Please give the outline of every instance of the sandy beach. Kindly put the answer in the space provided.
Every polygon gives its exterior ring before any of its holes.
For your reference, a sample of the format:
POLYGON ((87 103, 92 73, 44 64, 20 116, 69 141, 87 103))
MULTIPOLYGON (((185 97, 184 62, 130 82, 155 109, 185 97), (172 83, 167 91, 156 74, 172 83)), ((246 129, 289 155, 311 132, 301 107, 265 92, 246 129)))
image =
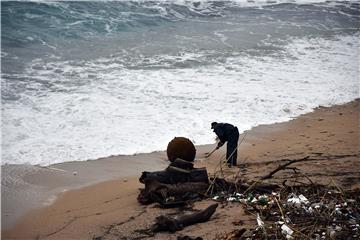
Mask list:
MULTIPOLYGON (((85 162, 75 162, 52 165, 48 169, 32 166, 22 166, 20 180, 11 183, 11 174, 19 173, 19 167, 8 165, 2 166, 3 175, 2 204, 2 239, 136 239, 136 230, 146 228, 154 221, 155 217, 165 213, 172 214, 187 210, 179 209, 162 209, 153 204, 145 206, 138 203, 136 198, 142 185, 138 180, 142 171, 151 171, 164 169, 168 164, 165 151, 131 156, 117 156, 85 162)), ((268 173, 286 159, 297 159, 309 156, 318 160, 293 164, 314 182, 326 184, 334 183, 345 189, 360 188, 359 116, 360 112, 359 99, 347 104, 329 107, 320 107, 309 113, 287 122, 256 127, 242 134, 239 141, 238 166, 231 168, 224 167, 223 172, 229 176, 239 173, 242 179, 255 180, 268 173)), ((256 216, 245 212, 242 206, 236 203, 228 203, 220 206, 209 222, 193 225, 173 234, 159 233, 149 239, 175 239, 179 236, 184 235, 206 239, 218 239, 241 226, 246 228, 256 225, 256 216)), ((197 146, 196 167, 206 167, 210 174, 215 171, 226 150, 225 146, 206 159, 205 154, 211 151, 216 145, 197 146)), ((284 179, 292 180, 292 171, 286 170, 275 174, 271 181, 281 183, 284 179)), ((202 209, 210 204, 213 200, 204 200, 193 204, 194 209, 202 209)))
POLYGON ((327 0, 171 1, 1 1, 1 239, 87 239, 98 240, 127 239, 174 239, 178 240, 225 239, 315 239, 359 240, 360 234, 360 169, 359 96, 360 0, 348 1, 327 0), (230 167, 226 164, 226 154, 234 153, 238 149, 236 166, 230 167), (215 152, 219 140, 227 143, 215 152))

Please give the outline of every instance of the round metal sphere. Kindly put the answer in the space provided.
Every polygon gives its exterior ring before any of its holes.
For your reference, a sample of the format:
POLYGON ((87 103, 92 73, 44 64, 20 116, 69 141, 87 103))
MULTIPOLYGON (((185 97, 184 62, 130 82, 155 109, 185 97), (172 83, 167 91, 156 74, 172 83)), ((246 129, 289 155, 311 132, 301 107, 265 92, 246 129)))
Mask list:
POLYGON ((167 147, 167 154, 169 161, 173 162, 176 158, 179 158, 190 162, 194 161, 196 153, 196 150, 194 145, 189 139, 182 137, 176 137, 171 141, 170 141, 167 147))

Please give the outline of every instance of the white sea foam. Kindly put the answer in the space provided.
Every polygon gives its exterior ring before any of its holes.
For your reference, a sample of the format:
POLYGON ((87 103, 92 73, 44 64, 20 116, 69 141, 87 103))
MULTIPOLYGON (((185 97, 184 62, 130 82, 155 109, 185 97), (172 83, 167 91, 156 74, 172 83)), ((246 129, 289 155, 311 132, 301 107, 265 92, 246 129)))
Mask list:
MULTIPOLYGON (((285 3, 300 4, 305 4, 332 3, 343 2, 345 1, 333 0, 225 0, 222 2, 235 4, 238 6, 251 7, 257 6, 260 7, 262 6, 281 4, 285 3)), ((192 8, 196 6, 197 9, 203 9, 205 10, 215 1, 211 0, 160 0, 155 2, 159 3, 165 3, 183 5, 192 8)), ((50 5, 51 6, 61 6, 66 7, 66 3, 72 1, 64 0, 57 1, 39 0, 30 0, 33 2, 50 5)), ((138 0, 137 3, 154 2, 153 0, 138 0)), ((113 2, 113 0, 96 0, 96 2, 113 2)), ((117 2, 130 2, 127 0, 117 0, 117 2)), ((348 2, 359 2, 359 0, 349 0, 348 2)), ((152 8, 161 8, 160 6, 156 6, 152 8)), ((216 1, 221 2, 223 1, 216 1)))
MULTIPOLYGON (((119 61, 102 58, 92 62, 75 63, 71 62, 44 62, 40 59, 33 61, 28 67, 26 76, 38 80, 26 86, 29 90, 22 93, 20 100, 16 102, 7 102, 3 104, 3 163, 28 163, 45 165, 65 161, 93 159, 116 154, 130 154, 165 149, 169 141, 176 136, 184 136, 190 138, 197 144, 213 143, 214 137, 209 125, 212 121, 229 122, 237 125, 241 132, 256 125, 284 121, 307 112, 320 105, 328 106, 347 102, 359 97, 358 81, 359 47, 358 36, 342 36, 335 40, 316 38, 293 39, 281 54, 267 57, 242 55, 227 58, 226 62, 189 68, 170 68, 128 69, 119 61)), ((172 58, 178 61, 201 58, 201 54, 188 54, 181 56, 161 56, 151 60, 153 65, 163 65, 172 58)))
MULTIPOLYGON (((302 5, 303 4, 319 4, 323 3, 330 4, 336 4, 340 2, 344 2, 345 1, 331 0, 232 0, 228 1, 224 0, 225 1, 216 1, 219 2, 223 2, 226 4, 231 4, 242 7, 259 7, 272 5, 283 4, 289 3, 302 5)), ((191 9, 201 10, 202 9, 205 11, 212 9, 208 7, 211 6, 214 1, 210 0, 162 0, 161 3, 167 3, 174 4, 183 5, 191 9)), ((359 0, 350 0, 349 3, 355 2, 359 2, 359 0)), ((148 2, 151 0, 142 0, 139 2, 148 2)))

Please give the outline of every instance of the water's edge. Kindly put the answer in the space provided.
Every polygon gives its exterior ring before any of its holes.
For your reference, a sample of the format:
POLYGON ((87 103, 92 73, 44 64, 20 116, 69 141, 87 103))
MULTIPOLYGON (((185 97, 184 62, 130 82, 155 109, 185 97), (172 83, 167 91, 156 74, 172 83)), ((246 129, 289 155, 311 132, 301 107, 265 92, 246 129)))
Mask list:
MULTIPOLYGON (((52 204, 56 200, 58 195, 67 191, 77 189, 107 181, 132 177, 138 177, 142 171, 154 171, 164 169, 167 165, 167 157, 165 151, 155 151, 157 152, 128 155, 111 156, 94 160, 67 162, 55 164, 46 167, 42 167, 26 164, 7 164, 1 166, 2 174, 2 229, 10 228, 16 224, 23 215, 34 209, 52 204)), ((273 132, 275 127, 278 131, 282 131, 281 124, 290 122, 290 120, 283 122, 256 126, 246 132, 253 137, 262 137, 260 135, 268 133, 261 131, 257 131, 257 129, 263 130, 270 126, 273 132)), ((202 159, 205 153, 209 152, 214 149, 214 144, 208 144, 206 145, 196 145, 197 153, 197 159, 202 159)), ((296 118, 313 113, 319 108, 315 108, 312 112, 301 115, 296 118)), ((351 103, 351 102, 343 104, 331 106, 330 108, 351 103)), ((359 101, 358 98, 353 101, 359 101)), ((224 148, 220 151, 226 151, 224 148)), ((241 140, 244 135, 242 133, 241 140)))

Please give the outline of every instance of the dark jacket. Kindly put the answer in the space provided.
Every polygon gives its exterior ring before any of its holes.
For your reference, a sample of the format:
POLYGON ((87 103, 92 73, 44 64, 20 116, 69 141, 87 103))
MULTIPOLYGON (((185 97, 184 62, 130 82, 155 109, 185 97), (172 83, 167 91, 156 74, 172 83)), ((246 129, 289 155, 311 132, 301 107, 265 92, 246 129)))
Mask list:
POLYGON ((217 123, 214 128, 213 130, 218 137, 219 137, 220 141, 224 143, 229 140, 230 136, 234 134, 237 129, 236 127, 230 124, 226 123, 217 123))

